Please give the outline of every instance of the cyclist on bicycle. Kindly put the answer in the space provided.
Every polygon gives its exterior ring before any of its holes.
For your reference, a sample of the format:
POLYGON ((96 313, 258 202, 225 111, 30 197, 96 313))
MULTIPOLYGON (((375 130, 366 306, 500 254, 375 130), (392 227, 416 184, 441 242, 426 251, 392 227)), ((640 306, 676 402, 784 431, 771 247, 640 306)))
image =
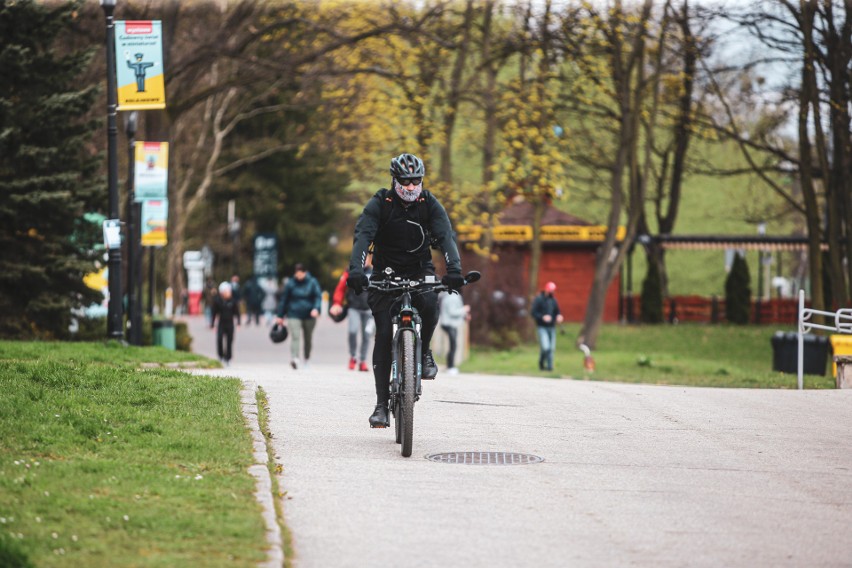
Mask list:
MULTIPOLYGON (((373 250, 373 278, 382 278, 385 268, 392 268, 394 276, 416 279, 435 274, 430 245, 434 243, 442 251, 446 266, 446 274, 441 281, 450 288, 457 289, 464 285, 458 249, 454 240, 452 226, 444 208, 432 193, 423 189, 424 165, 422 160, 413 154, 404 153, 391 160, 390 170, 392 190, 381 189, 367 203, 355 226, 352 256, 350 260, 348 286, 358 293, 367 288, 369 281, 364 271, 364 264, 371 246, 373 250)), ((370 290, 368 300, 376 325, 375 341, 372 360, 377 398, 377 405, 369 420, 372 427, 383 427, 389 424, 388 409, 391 356, 392 328, 390 309, 395 298, 370 290)), ((413 303, 422 319, 421 336, 423 346, 422 379, 434 379, 438 371, 429 345, 438 321, 437 293, 430 291, 414 296, 413 303)))

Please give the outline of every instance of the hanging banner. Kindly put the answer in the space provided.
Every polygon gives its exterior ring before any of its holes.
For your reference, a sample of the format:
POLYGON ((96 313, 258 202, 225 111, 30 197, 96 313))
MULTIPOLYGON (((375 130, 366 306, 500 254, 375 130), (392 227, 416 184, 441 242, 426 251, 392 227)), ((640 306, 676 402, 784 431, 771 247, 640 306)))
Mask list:
POLYGON ((135 172, 134 176, 135 200, 139 202, 151 199, 159 200, 167 198, 168 160, 168 142, 137 142, 135 149, 135 172))
POLYGON ((141 229, 141 242, 142 246, 165 246, 167 243, 167 235, 166 231, 168 214, 168 200, 163 199, 159 200, 146 200, 142 202, 141 229))
POLYGON ((162 28, 161 21, 115 21, 115 59, 116 63, 118 106, 119 110, 145 110, 165 108, 164 74, 162 48, 162 28))
POLYGON ((254 257, 253 268, 255 276, 262 277, 277 278, 277 265, 278 261, 277 246, 277 237, 275 233, 260 233, 255 235, 253 240, 254 248, 254 257))

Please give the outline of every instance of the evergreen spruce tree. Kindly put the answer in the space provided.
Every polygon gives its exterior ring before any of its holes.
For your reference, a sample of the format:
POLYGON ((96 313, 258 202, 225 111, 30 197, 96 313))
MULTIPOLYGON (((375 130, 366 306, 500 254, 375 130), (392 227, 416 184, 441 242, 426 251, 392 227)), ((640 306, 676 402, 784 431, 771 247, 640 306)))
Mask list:
POLYGON ((654 262, 649 262, 647 273, 642 285, 640 317, 641 322, 646 323, 658 324, 663 322, 663 302, 660 276, 658 267, 654 262))
POLYGON ((747 324, 750 320, 751 299, 750 276, 746 260, 739 254, 735 254, 732 266, 725 282, 725 303, 726 318, 730 323, 747 324))
POLYGON ((66 52, 56 38, 72 21, 80 3, 44 4, 30 0, 0 3, 0 251, 0 337, 60 337, 66 334, 72 308, 98 301, 101 295, 85 286, 83 276, 94 270, 92 249, 98 239, 98 228, 83 219, 84 213, 96 210, 106 196, 96 194, 97 158, 86 145, 97 125, 85 119, 96 97, 95 87, 80 87, 80 74, 89 63, 91 52, 66 52))

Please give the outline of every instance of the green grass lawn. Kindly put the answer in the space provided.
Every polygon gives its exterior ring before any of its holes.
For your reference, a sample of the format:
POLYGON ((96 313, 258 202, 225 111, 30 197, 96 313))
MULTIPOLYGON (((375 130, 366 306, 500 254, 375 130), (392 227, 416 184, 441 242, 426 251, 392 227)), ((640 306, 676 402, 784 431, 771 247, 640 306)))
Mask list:
MULTIPOLYGON (((462 366, 463 371, 496 374, 520 374, 558 378, 574 378, 591 380, 714 387, 797 388, 797 376, 772 371, 772 350, 770 339, 777 328, 768 326, 740 326, 691 324, 648 326, 605 325, 599 338, 597 350, 592 354, 597 367, 591 374, 583 369, 583 353, 574 347, 580 324, 566 324, 557 337, 557 349, 554 372, 538 371, 538 345, 530 344, 506 351, 473 348, 469 359, 462 366)), ((804 388, 834 388, 834 378, 830 376, 831 368, 829 363, 826 376, 805 375, 804 388)))
POLYGON ((137 369, 142 362, 206 361, 200 357, 159 348, 127 348, 106 344, 0 342, 0 527, 0 566, 249 566, 265 559, 264 525, 254 495, 254 481, 246 471, 252 460, 250 438, 241 413, 238 380, 195 376, 169 369, 137 369))
POLYGON ((137 367, 141 364, 151 363, 164 364, 189 364, 196 367, 206 368, 221 367, 219 363, 213 360, 187 352, 171 350, 163 347, 145 347, 123 346, 116 341, 100 342, 41 342, 37 341, 25 342, 0 341, 0 360, 49 360, 67 362, 81 362, 99 364, 108 364, 117 366, 126 365, 137 367))

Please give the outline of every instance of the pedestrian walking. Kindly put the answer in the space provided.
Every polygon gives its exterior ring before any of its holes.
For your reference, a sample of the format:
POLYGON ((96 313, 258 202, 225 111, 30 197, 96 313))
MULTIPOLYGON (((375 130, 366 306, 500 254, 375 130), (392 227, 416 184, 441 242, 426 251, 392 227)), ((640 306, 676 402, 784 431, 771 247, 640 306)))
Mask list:
POLYGON ((217 352, 219 359, 225 366, 229 366, 231 361, 235 326, 240 326, 241 320, 239 307, 233 295, 230 282, 222 282, 218 288, 218 294, 213 302, 210 327, 217 329, 217 352), (218 317, 218 326, 215 325, 218 317))
POLYGON ((241 306, 243 302, 243 294, 239 276, 237 274, 233 274, 230 280, 233 298, 238 306, 241 306))
POLYGON ((246 312, 246 322, 248 326, 254 321, 255 325, 260 326, 260 318, 262 311, 262 306, 265 296, 265 292, 259 283, 256 277, 250 277, 242 288, 242 294, 244 299, 246 312))
POLYGON ((449 293, 443 291, 439 296, 439 324, 441 328, 446 334, 448 338, 449 346, 447 353, 447 360, 448 374, 453 375, 458 374, 458 369, 455 365, 459 331, 464 323, 469 317, 470 306, 464 304, 463 299, 460 292, 449 293))
POLYGON ((276 324, 288 325, 291 343, 291 367, 295 369, 308 366, 312 347, 312 336, 321 307, 322 293, 318 282, 306 269, 303 264, 297 263, 294 267, 294 276, 288 280, 281 294, 281 298, 278 306, 276 324), (300 358, 300 350, 302 337, 304 337, 304 359, 300 358))
MULTIPOLYGON (((345 305, 348 319, 348 337, 349 357, 348 368, 353 371, 357 365, 358 371, 366 372, 371 370, 366 360, 369 346, 375 332, 375 322, 368 301, 368 293, 365 289, 361 293, 357 293, 346 285, 350 272, 346 269, 341 276, 334 292, 329 312, 334 317, 339 317, 343 314, 345 305), (358 349, 359 333, 361 340, 360 349, 358 349)), ((371 255, 368 255, 364 267, 364 273, 369 278, 372 274, 371 255)))
POLYGON ((216 283, 211 278, 207 278, 203 292, 204 314, 208 326, 213 327, 212 315, 214 302, 218 296, 218 291, 216 283))
POLYGON ((556 284, 552 282, 547 282, 544 289, 534 300, 532 305, 531 314, 536 323, 540 347, 539 370, 553 371, 553 363, 556 340, 555 325, 564 320, 559 308, 558 303, 553 294, 556 290, 556 284))

